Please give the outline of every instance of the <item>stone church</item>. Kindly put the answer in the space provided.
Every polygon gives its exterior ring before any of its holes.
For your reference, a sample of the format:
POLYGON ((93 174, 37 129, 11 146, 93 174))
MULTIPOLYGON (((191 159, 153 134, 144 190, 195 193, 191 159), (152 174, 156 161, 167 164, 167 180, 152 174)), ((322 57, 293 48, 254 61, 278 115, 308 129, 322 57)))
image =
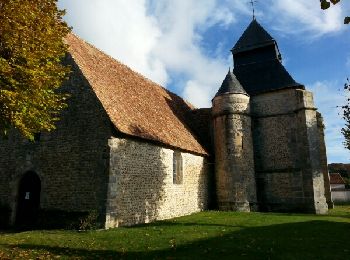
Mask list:
POLYGON ((281 63, 282 59, 277 43, 254 18, 232 49, 234 69, 228 72, 226 78, 213 87, 218 90, 212 101, 212 108, 196 108, 175 94, 156 84, 95 48, 72 34, 65 38, 70 50, 65 62, 73 68, 70 77, 62 86, 62 91, 69 93, 68 107, 62 114, 55 131, 38 133, 34 142, 23 139, 14 131, 0 141, 0 215, 11 224, 34 221, 39 211, 89 212, 94 211, 98 212, 101 225, 107 228, 143 223, 180 216, 212 208, 222 210, 326 213, 331 203, 322 118, 314 104, 312 93, 294 80, 281 63))

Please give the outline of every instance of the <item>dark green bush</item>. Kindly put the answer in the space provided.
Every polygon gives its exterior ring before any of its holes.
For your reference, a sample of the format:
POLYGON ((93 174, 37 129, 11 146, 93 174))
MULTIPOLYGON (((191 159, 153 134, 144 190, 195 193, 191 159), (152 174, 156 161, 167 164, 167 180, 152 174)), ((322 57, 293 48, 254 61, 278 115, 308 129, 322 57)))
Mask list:
POLYGON ((346 177, 343 177, 343 178, 345 182, 345 187, 348 189, 350 189, 350 178, 346 177))

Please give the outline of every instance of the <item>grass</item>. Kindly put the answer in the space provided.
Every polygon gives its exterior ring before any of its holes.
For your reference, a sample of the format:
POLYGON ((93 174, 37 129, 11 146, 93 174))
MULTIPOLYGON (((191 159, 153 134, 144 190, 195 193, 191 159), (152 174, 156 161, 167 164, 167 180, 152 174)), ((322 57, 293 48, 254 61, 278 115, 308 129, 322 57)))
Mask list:
POLYGON ((254 213, 219 212, 204 212, 170 220, 129 228, 119 228, 111 230, 76 232, 78 231, 50 230, 19 232, 0 232, 0 259, 134 259, 293 259, 348 259, 350 254, 349 240, 350 236, 350 206, 338 206, 327 215, 322 216, 298 214, 254 213))

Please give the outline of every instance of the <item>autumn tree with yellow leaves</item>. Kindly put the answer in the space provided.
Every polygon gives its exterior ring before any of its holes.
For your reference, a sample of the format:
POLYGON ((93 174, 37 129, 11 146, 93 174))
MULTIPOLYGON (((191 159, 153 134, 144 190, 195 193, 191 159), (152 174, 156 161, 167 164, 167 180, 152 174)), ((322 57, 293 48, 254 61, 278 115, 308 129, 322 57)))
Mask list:
POLYGON ((62 60, 68 51, 63 39, 71 30, 63 20, 64 11, 57 8, 57 0, 0 0, 0 135, 5 135, 10 128, 17 128, 26 138, 33 139, 34 133, 46 130, 49 131, 55 128, 55 123, 58 119, 59 112, 66 106, 65 101, 67 95, 56 92, 69 73, 69 68, 63 65, 62 60))

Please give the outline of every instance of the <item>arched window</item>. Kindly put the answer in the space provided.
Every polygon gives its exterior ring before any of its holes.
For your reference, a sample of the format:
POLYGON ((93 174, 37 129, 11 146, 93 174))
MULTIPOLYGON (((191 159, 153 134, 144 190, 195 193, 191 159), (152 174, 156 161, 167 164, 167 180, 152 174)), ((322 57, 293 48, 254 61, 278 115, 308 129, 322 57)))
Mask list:
POLYGON ((176 151, 174 151, 173 156, 173 184, 182 184, 183 180, 183 167, 182 156, 180 152, 176 151))

